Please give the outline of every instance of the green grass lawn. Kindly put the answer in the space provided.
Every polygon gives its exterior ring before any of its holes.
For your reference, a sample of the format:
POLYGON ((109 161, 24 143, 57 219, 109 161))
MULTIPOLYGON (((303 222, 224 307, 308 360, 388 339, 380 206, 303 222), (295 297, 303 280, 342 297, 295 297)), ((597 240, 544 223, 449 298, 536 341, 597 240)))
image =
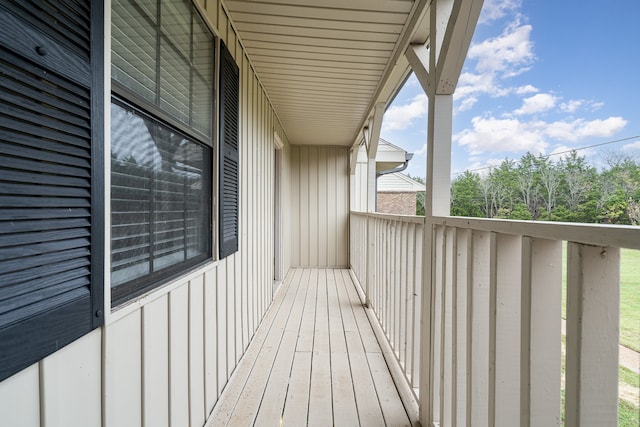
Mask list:
POLYGON ((635 250, 621 249, 621 275, 620 332, 620 342, 625 346, 640 352, 640 251, 635 250))
MULTIPOLYGON (((640 251, 636 250, 621 249, 621 256, 620 273, 621 277, 620 290, 620 344, 640 352, 640 251)), ((633 403, 620 398, 619 403, 619 427, 635 427, 640 425, 640 408, 633 403)), ((640 375, 621 366, 619 373, 619 380, 635 388, 640 387, 640 375)), ((566 242, 563 251, 563 289, 562 316, 566 319, 566 242)), ((563 408, 562 418, 564 423, 564 389, 562 390, 563 408)), ((564 375, 565 360, 563 356, 562 371, 564 375)), ((563 347, 565 343, 565 336, 563 336, 563 347)))
MULTIPOLYGON (((620 343, 623 345, 636 351, 640 351, 640 251, 636 250, 621 249, 621 268, 620 272, 621 276, 620 293, 620 343)), ((566 319, 566 268, 563 268, 563 291, 562 316, 566 319)), ((563 253, 563 265, 566 266, 566 244, 565 242, 563 253)))

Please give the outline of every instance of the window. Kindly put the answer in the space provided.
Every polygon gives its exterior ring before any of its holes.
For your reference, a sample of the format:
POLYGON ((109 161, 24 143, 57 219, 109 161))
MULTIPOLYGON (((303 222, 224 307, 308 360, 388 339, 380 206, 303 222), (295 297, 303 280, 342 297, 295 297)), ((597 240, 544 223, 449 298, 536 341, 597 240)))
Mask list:
POLYGON ((212 136, 214 63, 214 38, 189 0, 114 0, 112 7, 112 75, 115 91, 123 96, 136 99, 140 105, 161 111, 164 119, 190 133, 194 133, 204 137, 203 141, 209 143, 212 136))
POLYGON ((184 271, 210 259, 212 254, 212 219, 211 210, 214 56, 214 39, 189 0, 158 1, 114 0, 113 5, 112 36, 112 75, 115 93, 111 109, 111 263, 112 304, 117 304, 148 290, 184 271))

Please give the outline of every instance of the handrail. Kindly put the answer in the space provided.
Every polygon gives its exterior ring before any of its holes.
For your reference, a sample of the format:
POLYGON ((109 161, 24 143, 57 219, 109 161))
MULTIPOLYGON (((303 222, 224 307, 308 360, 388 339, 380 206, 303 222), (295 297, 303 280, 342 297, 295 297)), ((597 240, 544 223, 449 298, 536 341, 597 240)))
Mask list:
POLYGON ((599 246, 609 246, 633 249, 640 249, 640 227, 620 225, 554 222, 492 219, 469 217, 450 217, 427 217, 426 222, 434 225, 451 226, 459 228, 487 231, 545 239, 578 242, 584 244, 599 246))
POLYGON ((421 224, 421 225, 425 223, 425 217, 423 216, 400 215, 396 214, 369 213, 365 212, 355 211, 351 211, 352 215, 363 217, 375 218, 408 223, 421 224))

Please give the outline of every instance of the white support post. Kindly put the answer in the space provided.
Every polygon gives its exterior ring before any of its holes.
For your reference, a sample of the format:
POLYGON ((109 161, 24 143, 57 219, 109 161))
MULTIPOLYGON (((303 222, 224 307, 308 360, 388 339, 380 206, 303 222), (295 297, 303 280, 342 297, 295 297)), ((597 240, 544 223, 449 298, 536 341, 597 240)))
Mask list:
POLYGON ((568 245, 567 270, 567 333, 565 414, 567 427, 588 426, 615 426, 618 422, 619 315, 620 291, 620 248, 590 246, 571 242, 568 245))
POLYGON ((368 131, 364 134, 368 136, 367 157, 368 155, 367 194, 367 212, 376 212, 376 157, 381 128, 382 120, 386 104, 384 103, 379 103, 375 105, 372 118, 369 125, 368 131))
POLYGON ((435 95, 429 98, 427 156, 427 171, 425 203, 425 213, 426 217, 435 216, 448 216, 450 212, 450 188, 452 121, 453 111, 453 95, 435 95))
MULTIPOLYGON (((453 95, 477 21, 483 0, 433 0, 429 9, 429 49, 423 44, 411 44, 404 53, 428 97, 427 180, 425 202, 424 259, 423 263, 422 304, 420 374, 420 419, 423 426, 431 425, 440 410, 438 403, 441 397, 433 394, 441 392, 434 384, 439 373, 437 365, 438 357, 435 353, 438 341, 435 316, 436 287, 433 257, 439 249, 435 244, 434 230, 428 219, 434 216, 450 216, 450 186, 453 95)), ((486 378, 478 371, 473 390, 467 389, 471 396, 476 396, 478 390, 484 387, 486 378)), ((466 408, 477 413, 477 408, 466 408)), ((479 350, 475 347, 470 350, 475 353, 479 350)), ((469 371, 477 366, 469 366, 469 371)))

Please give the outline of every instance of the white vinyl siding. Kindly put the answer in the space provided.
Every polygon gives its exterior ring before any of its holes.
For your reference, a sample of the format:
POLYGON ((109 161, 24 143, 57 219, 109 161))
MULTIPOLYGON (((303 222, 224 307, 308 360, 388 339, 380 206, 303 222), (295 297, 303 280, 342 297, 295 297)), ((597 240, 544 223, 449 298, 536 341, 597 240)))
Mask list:
POLYGON ((348 149, 338 147, 319 147, 293 146, 291 150, 293 170, 291 178, 293 199, 291 203, 293 219, 291 236, 292 258, 292 265, 297 266, 332 267, 344 267, 348 265, 348 221, 349 205, 348 187, 349 183, 348 164, 348 149))

